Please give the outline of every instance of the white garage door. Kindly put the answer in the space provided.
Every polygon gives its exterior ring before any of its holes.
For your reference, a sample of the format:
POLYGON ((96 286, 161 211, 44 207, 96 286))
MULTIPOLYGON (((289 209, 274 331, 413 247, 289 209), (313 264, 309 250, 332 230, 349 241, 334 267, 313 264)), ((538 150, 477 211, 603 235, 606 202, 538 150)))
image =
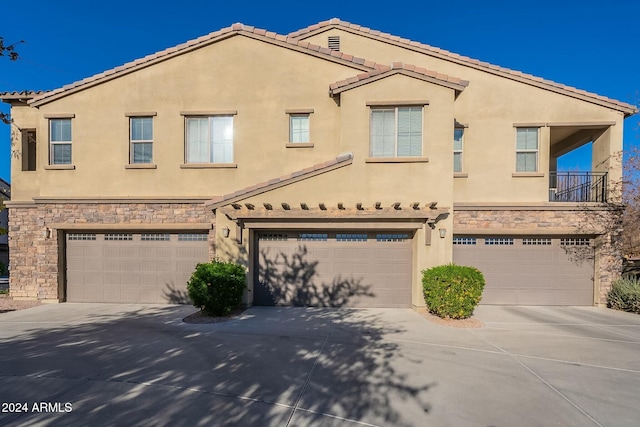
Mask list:
POLYGON ((99 234, 93 233, 68 233, 66 239, 66 299, 70 302, 160 303, 175 303, 184 302, 186 295, 186 284, 197 263, 208 261, 208 234, 184 233, 130 233, 124 232, 99 234))
POLYGON ((254 289, 254 305, 334 306, 361 307, 411 307, 412 249, 411 240, 413 232, 365 232, 361 231, 309 232, 284 232, 259 233, 258 242, 257 280, 254 289))
POLYGON ((585 238, 493 237, 472 237, 454 236, 453 258, 454 264, 476 266, 484 275, 486 282, 481 304, 512 305, 593 305, 593 282, 594 268, 592 240, 585 238))

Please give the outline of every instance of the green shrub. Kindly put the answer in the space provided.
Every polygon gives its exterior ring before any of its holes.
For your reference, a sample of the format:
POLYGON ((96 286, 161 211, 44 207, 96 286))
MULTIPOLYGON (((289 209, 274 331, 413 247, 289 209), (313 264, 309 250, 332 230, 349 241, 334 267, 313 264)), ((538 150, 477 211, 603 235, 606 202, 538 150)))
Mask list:
POLYGON ((187 288, 189 296, 192 301, 194 306, 201 309, 205 314, 213 316, 222 316, 228 314, 241 303, 243 292, 247 286, 245 281, 246 275, 245 269, 241 265, 219 261, 214 261, 207 263, 201 263, 197 264, 195 270, 187 284, 187 288))
POLYGON ((484 277, 478 268, 449 264, 431 268, 423 271, 423 286, 424 296, 429 312, 443 318, 463 319, 471 317, 475 308, 481 299, 485 283, 484 277))
POLYGON ((640 314, 640 279, 634 278, 622 278, 615 281, 607 295, 607 306, 614 309, 624 311, 640 314))

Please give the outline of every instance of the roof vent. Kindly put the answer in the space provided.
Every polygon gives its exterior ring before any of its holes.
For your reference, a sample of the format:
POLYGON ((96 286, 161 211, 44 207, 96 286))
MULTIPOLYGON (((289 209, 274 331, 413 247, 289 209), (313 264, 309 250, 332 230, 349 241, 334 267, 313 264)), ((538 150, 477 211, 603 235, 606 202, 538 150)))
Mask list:
POLYGON ((340 36, 328 36, 328 48, 331 50, 340 51, 340 36))

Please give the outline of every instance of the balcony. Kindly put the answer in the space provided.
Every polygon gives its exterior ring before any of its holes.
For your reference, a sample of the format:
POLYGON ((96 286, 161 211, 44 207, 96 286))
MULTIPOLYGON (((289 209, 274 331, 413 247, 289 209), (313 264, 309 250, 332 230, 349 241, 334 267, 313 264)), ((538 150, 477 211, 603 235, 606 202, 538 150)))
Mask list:
POLYGON ((607 172, 550 172, 549 195, 549 201, 554 202, 595 202, 606 203, 608 194, 607 179, 607 172))

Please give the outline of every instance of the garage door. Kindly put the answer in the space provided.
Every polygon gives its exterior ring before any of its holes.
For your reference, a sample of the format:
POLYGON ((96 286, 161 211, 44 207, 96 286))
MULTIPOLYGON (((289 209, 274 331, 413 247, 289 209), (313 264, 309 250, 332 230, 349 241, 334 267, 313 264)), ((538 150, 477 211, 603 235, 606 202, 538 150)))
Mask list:
POLYGON ((412 250, 410 232, 271 232, 258 234, 256 285, 254 287, 254 305, 333 306, 362 307, 410 307, 411 301, 412 250))
POLYGON ((85 233, 69 233, 66 238, 67 280, 67 301, 72 302, 160 303, 175 303, 184 301, 186 294, 186 283, 194 269, 196 263, 208 261, 208 251, 207 234, 181 233, 109 233, 105 234, 85 233))
POLYGON ((492 237, 481 238, 456 236, 454 239, 453 260, 455 264, 475 266, 484 274, 486 284, 481 304, 514 305, 593 305, 593 279, 594 269, 592 240, 584 238, 492 237))

